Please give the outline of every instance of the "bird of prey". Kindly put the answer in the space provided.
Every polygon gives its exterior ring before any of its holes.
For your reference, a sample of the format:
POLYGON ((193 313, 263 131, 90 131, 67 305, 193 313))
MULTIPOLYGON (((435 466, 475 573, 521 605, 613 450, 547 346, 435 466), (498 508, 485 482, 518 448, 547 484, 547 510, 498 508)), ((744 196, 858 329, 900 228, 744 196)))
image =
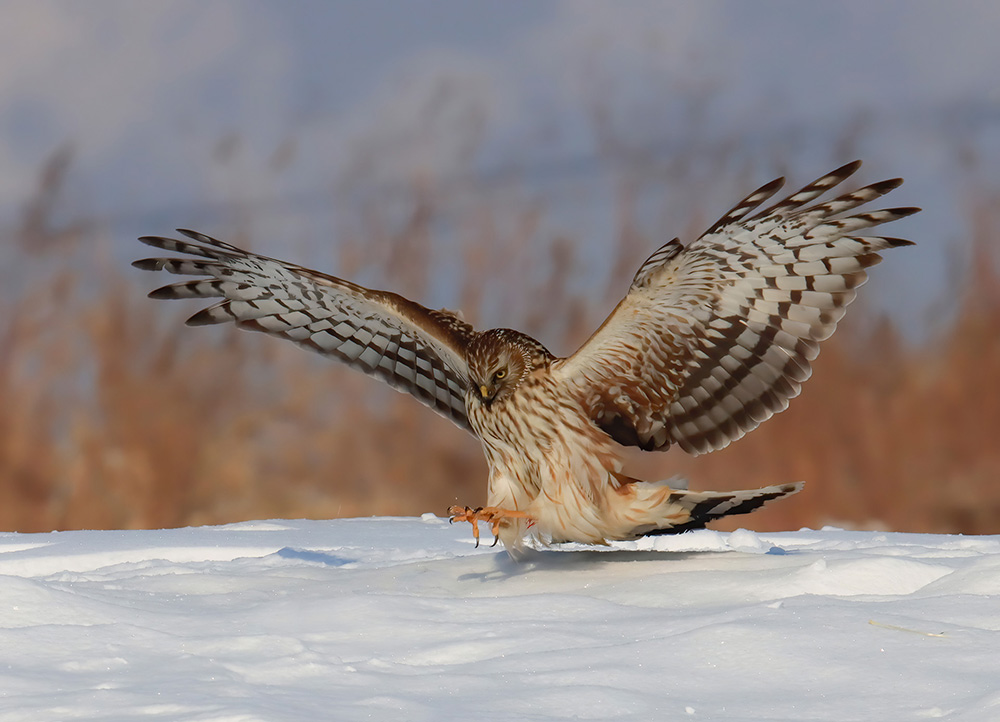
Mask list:
POLYGON ((902 179, 885 180, 820 202, 819 197, 851 176, 861 164, 855 160, 764 209, 757 210, 784 185, 780 178, 752 192, 688 246, 674 238, 660 247, 639 267, 625 296, 598 329, 571 356, 558 358, 536 339, 512 329, 477 330, 454 312, 430 309, 394 293, 370 289, 331 275, 247 251, 194 231, 178 230, 187 240, 153 236, 140 241, 178 256, 136 260, 136 268, 199 277, 156 289, 149 296, 160 299, 219 298, 189 318, 188 325, 227 323, 281 337, 343 362, 413 396, 479 438, 490 468, 486 506, 451 506, 451 520, 471 522, 477 545, 482 523, 512 552, 526 541, 600 543, 698 528, 715 518, 752 511, 768 501, 798 492, 800 482, 745 491, 693 492, 670 482, 647 482, 622 474, 624 446, 663 451, 674 445, 695 455, 723 448, 786 407, 809 376, 821 342, 831 335, 882 251, 912 242, 870 234, 873 227, 908 216, 920 209, 855 210, 899 186, 902 179))

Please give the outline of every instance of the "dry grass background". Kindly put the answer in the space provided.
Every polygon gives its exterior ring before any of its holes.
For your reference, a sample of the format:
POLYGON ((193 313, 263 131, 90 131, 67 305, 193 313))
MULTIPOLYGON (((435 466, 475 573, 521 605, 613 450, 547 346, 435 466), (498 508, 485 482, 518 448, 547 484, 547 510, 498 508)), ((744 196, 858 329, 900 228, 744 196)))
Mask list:
MULTIPOLYGON (((230 329, 189 329, 181 321, 195 306, 147 301, 144 294, 162 279, 133 272, 109 253, 106 234, 85 224, 53 230, 60 168, 51 165, 5 256, 4 279, 32 267, 31 283, 8 284, 0 325, 0 529, 14 531, 84 528, 141 528, 229 522, 253 518, 442 513, 449 504, 484 501, 486 469, 476 441, 408 398, 289 345, 230 329)), ((866 316, 862 298, 824 349, 811 380, 788 410, 724 451, 692 460, 680 451, 637 457, 630 471, 647 479, 687 474, 696 488, 744 488, 802 479, 808 482, 804 493, 728 525, 767 529, 825 525, 933 532, 1000 533, 1000 303, 1000 279, 993 263, 1000 222, 998 198, 983 197, 969 208, 975 230, 971 267, 962 275, 961 304, 948 328, 917 348, 905 343, 890 323, 866 316)), ((461 257, 452 282, 468 318, 480 323, 496 320, 535 333, 556 351, 569 352, 603 317, 627 286, 633 268, 663 239, 639 228, 631 203, 634 185, 623 181, 618 200, 617 235, 597 299, 585 293, 581 244, 546 224, 546 207, 526 190, 483 195, 452 224, 461 257)), ((405 214, 388 219, 368 207, 335 249, 339 274, 373 273, 380 283, 426 301, 441 277, 435 266, 456 249, 441 242, 435 220, 442 193, 415 182, 405 214)), ((245 236, 225 239, 280 255, 280 247, 245 236)), ((685 233, 689 239, 705 216, 695 209, 685 233)), ((686 169, 678 167, 671 176, 680 188, 686 169)))

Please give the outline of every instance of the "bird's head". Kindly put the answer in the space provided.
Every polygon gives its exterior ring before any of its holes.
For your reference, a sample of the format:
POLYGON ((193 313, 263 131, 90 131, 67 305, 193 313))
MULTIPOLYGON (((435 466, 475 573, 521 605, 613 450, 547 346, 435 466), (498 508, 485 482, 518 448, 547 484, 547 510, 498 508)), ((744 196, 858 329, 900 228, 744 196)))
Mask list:
POLYGON ((541 358, 549 354, 540 344, 522 333, 506 329, 492 329, 478 335, 470 345, 467 352, 470 385, 468 391, 469 397, 488 405, 508 398, 539 364, 541 358))

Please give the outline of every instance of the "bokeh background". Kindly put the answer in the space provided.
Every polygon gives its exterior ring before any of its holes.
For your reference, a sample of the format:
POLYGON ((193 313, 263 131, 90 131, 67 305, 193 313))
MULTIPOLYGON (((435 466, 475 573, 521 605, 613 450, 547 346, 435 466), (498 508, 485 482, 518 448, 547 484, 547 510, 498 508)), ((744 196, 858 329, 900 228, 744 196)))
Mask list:
POLYGON ((476 441, 408 398, 292 346, 232 329, 183 327, 196 304, 152 302, 144 294, 166 280, 128 267, 149 252, 134 237, 186 227, 412 297, 434 307, 460 308, 477 326, 512 326, 536 335, 558 353, 570 353, 613 307, 647 253, 672 236, 690 241, 747 192, 780 174, 799 186, 857 156, 866 160, 858 184, 903 175, 908 181, 888 202, 926 208, 889 231, 919 245, 890 252, 815 365, 815 375, 789 410, 725 451, 692 459, 679 451, 635 457, 628 470, 647 479, 687 474, 694 488, 734 489, 805 479, 804 493, 734 523, 762 530, 826 525, 911 531, 1000 533, 1000 291, 996 267, 1000 226, 1000 5, 995 3, 593 2, 435 0, 426 2, 0 1, 0 529, 9 531, 180 526, 258 518, 443 513, 448 504, 484 502, 486 469, 476 441))

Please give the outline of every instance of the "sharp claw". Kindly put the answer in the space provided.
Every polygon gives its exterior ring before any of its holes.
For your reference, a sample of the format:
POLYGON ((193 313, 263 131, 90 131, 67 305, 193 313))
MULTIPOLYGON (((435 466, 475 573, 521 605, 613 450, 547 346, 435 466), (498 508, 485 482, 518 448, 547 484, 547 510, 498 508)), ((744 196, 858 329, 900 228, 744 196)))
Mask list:
POLYGON ((535 523, 526 513, 522 511, 480 506, 474 509, 468 506, 462 507, 455 505, 448 509, 450 516, 449 523, 453 524, 456 521, 467 521, 471 523, 475 542, 475 549, 479 548, 481 542, 479 525, 480 521, 490 525, 494 540, 490 547, 496 547, 499 542, 499 530, 504 519, 515 518, 526 519, 529 527, 535 523))

